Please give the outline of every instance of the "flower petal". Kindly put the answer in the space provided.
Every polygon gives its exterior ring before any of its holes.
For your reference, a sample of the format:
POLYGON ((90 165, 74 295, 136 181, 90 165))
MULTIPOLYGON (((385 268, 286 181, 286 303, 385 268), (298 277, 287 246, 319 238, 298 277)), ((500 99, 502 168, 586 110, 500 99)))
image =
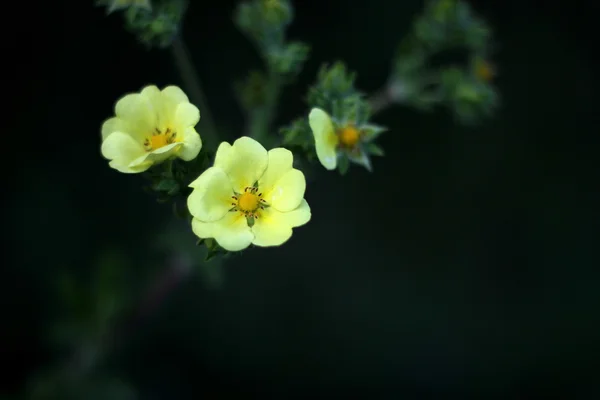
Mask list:
POLYGON ((127 122, 120 118, 116 117, 113 117, 106 120, 102 125, 101 130, 101 136, 104 141, 112 132, 118 131, 126 133, 130 132, 131 128, 127 122))
POLYGON ((127 123, 131 130, 127 132, 142 142, 143 138, 154 131, 157 126, 156 121, 157 116, 152 105, 147 97, 137 93, 135 94, 129 94, 120 99, 115 106, 115 113, 117 117, 123 120, 127 123))
POLYGON ((272 186, 270 190, 264 193, 264 198, 271 207, 283 212, 287 212, 296 209, 301 202, 304 196, 306 185, 305 177, 303 173, 296 169, 291 169, 286 173, 272 186))
POLYGON ((270 191, 278 180, 289 171, 292 169, 293 163, 293 153, 285 148, 276 148, 268 151, 268 164, 266 169, 259 181, 259 188, 263 193, 270 191))
POLYGON ((184 130, 189 127, 195 127, 200 119, 200 112, 198 108, 194 105, 190 103, 181 103, 176 106, 175 112, 175 116, 174 127, 178 132, 184 130))
POLYGON ((194 189, 187 200, 188 209, 193 216, 203 221, 208 222, 216 221, 224 217, 232 207, 232 200, 233 190, 228 176, 220 167, 210 167, 205 171, 194 181, 189 186, 194 189))
POLYGON ((229 176, 235 190, 239 192, 248 186, 252 186, 263 174, 268 164, 268 156, 267 151, 260 143, 253 139, 248 137, 241 137, 231 145, 225 142, 221 143, 217 151, 215 158, 214 166, 222 168, 229 176))
POLYGON ((309 123, 314 137, 317 156, 322 165, 329 170, 335 169, 337 165, 337 158, 336 147, 338 143, 338 139, 332 122, 330 117, 324 110, 317 108, 313 108, 309 115, 309 123))
POLYGON ((232 212, 226 214, 222 219, 212 222, 204 222, 196 218, 192 218, 192 231, 200 238, 214 238, 221 247, 229 251, 239 251, 249 246, 254 238, 251 228, 247 224, 246 218, 241 214, 236 212, 232 212))
POLYGON ((178 157, 185 161, 191 161, 197 157, 202 147, 202 142, 200 136, 193 127, 191 127, 184 130, 183 137, 183 145, 178 153, 178 157))
POLYGON ((189 99, 187 95, 183 91, 183 90, 176 86, 172 85, 164 88, 162 91, 163 96, 169 99, 175 104, 185 103, 189 103, 189 99))
POLYGON ((142 165, 135 166, 138 168, 131 168, 130 163, 145 154, 143 146, 130 135, 119 131, 115 131, 106 137, 101 146, 101 152, 104 157, 112 161, 109 165, 121 172, 130 173, 142 172, 139 169, 142 165))
POLYGON ((261 212, 260 218, 255 220, 252 230, 255 236, 252 243, 256 245, 265 247, 270 246, 277 246, 282 244, 288 240, 292 234, 292 228, 306 224, 311 219, 311 212, 308 203, 303 199, 298 207, 292 211, 288 212, 280 212, 272 207, 268 208, 261 212))

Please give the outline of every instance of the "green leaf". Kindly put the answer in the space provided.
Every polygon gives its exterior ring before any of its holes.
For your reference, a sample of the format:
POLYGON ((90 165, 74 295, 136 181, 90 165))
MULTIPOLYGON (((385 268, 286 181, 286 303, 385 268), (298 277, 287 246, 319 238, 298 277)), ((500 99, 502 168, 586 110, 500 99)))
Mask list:
POLYGON ((365 146, 365 150, 370 154, 377 156, 384 156, 384 152, 382 148, 376 144, 374 143, 367 143, 365 146))
POLYGON ((373 124, 365 124, 360 127, 360 130, 365 137, 365 140, 369 142, 379 137, 380 135, 388 130, 388 128, 381 126, 373 124))
POLYGON ((312 146, 314 142, 307 118, 303 117, 304 118, 299 118, 294 121, 288 126, 281 128, 280 131, 283 137, 283 144, 287 146, 299 146, 303 147, 307 145, 312 146))
POLYGON ((370 159, 366 151, 362 148, 358 148, 358 152, 351 152, 347 153, 349 161, 355 164, 360 165, 364 167, 370 172, 372 172, 372 167, 370 159))
POLYGON ((348 171, 349 167, 349 161, 347 156, 345 155, 343 155, 338 158, 338 169, 341 175, 345 175, 348 171))
POLYGON ((176 180, 172 179, 162 179, 154 185, 153 184, 153 189, 156 191, 163 192, 167 192, 167 194, 172 195, 176 194, 179 190, 180 189, 179 184, 176 180))

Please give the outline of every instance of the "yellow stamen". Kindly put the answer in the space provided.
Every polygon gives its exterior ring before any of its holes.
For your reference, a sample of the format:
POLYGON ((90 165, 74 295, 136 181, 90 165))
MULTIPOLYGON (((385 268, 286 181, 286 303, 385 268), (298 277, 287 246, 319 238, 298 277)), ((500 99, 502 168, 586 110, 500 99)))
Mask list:
POLYGON ((155 135, 150 138, 150 145, 153 149, 157 149, 163 147, 167 145, 168 139, 166 135, 162 134, 160 135, 155 135))
POLYGON ((340 142, 342 146, 350 148, 354 147, 360 138, 360 131, 353 126, 349 125, 338 131, 338 135, 340 142))
POLYGON ((158 129, 150 137, 146 138, 144 142, 144 146, 147 151, 152 151, 163 147, 167 145, 177 141, 177 133, 172 131, 168 128, 163 132, 158 129))
POLYGON ((238 207, 240 211, 245 212, 252 212, 258 209, 260 202, 259 196, 252 192, 246 192, 241 194, 238 200, 238 207))

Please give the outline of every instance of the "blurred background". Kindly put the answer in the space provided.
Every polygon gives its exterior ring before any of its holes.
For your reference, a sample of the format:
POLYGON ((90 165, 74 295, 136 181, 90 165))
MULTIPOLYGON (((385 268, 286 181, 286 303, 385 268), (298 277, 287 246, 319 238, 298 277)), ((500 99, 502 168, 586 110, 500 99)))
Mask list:
MULTIPOLYGON (((600 354, 600 278, 597 138, 597 72, 593 31, 600 7, 596 1, 573 1, 563 4, 514 1, 469 2, 495 31, 497 80, 502 103, 495 116, 474 127, 461 127, 443 107, 428 114, 400 106, 387 109, 373 120, 391 129, 379 141, 387 155, 373 160, 374 173, 353 167, 346 176, 316 168, 306 191, 313 219, 280 248, 254 248, 228 260, 218 271, 194 262, 190 271, 171 267, 180 263, 167 249, 194 238, 184 222, 171 223, 171 209, 142 192, 143 179, 112 171, 100 154, 100 126, 120 96, 148 85, 183 85, 169 51, 144 49, 123 26, 122 19, 84 0, 12 4, 4 42, 9 124, 5 144, 18 147, 5 152, 3 226, 6 261, 0 282, 0 354, 5 370, 0 379, 1 399, 29 398, 52 385, 58 370, 76 374, 89 368, 96 398, 189 399, 260 395, 269 398, 352 394, 372 398, 446 398, 462 393, 517 399, 541 389, 559 398, 588 399, 600 394, 595 368, 600 354), (156 290, 157 304, 139 303, 156 290), (92 344, 99 335, 107 348, 92 344)), ((368 93, 378 90, 388 77, 394 49, 424 5, 418 0, 327 1, 295 2, 296 17, 288 36, 312 44, 312 52, 296 84, 283 92, 277 124, 285 124, 308 111, 302 100, 321 63, 342 60, 358 73, 357 86, 368 93)), ((240 137, 245 122, 233 92, 233 82, 261 63, 253 47, 231 22, 235 1, 191 2, 182 30, 224 140, 240 137)))

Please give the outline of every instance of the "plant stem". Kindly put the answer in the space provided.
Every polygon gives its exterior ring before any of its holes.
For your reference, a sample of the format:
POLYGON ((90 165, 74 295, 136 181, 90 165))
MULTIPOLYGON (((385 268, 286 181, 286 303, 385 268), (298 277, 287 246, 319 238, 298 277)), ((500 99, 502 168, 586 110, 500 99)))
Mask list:
POLYGON ((265 104, 261 107, 250 112, 248 124, 248 135, 260 142, 269 147, 265 142, 270 138, 269 133, 277 108, 277 103, 281 92, 282 84, 281 80, 278 74, 270 71, 267 86, 265 90, 265 104))
POLYGON ((191 97, 192 102, 196 104, 200 110, 201 114, 201 119, 199 123, 200 127, 200 134, 204 143, 208 148, 212 149, 216 148, 218 141, 218 133, 205 96, 203 92, 201 83, 192 61, 191 57, 183 39, 180 35, 176 35, 172 43, 172 49, 174 58, 184 84, 191 97))

